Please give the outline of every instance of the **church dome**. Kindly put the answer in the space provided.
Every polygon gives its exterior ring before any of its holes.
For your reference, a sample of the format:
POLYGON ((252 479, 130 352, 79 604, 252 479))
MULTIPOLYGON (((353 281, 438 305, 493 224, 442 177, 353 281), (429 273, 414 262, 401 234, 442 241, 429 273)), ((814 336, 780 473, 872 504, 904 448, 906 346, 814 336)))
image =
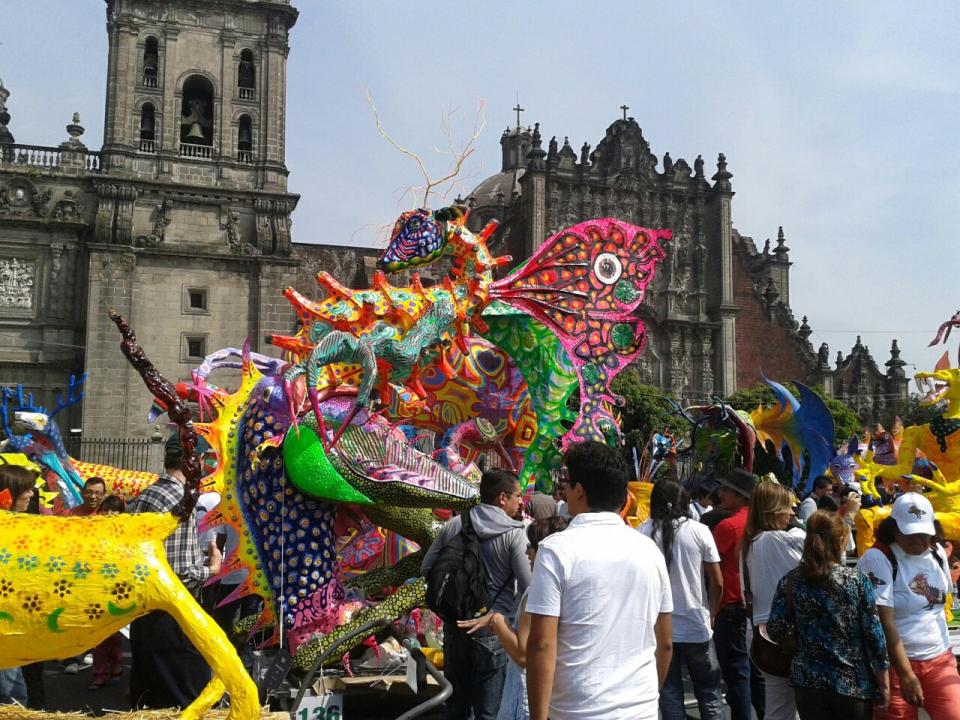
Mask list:
POLYGON ((519 181, 525 172, 525 168, 518 168, 513 170, 503 171, 485 179, 470 192, 468 199, 472 199, 475 207, 489 207, 501 205, 510 205, 514 191, 520 194, 520 185, 519 181))

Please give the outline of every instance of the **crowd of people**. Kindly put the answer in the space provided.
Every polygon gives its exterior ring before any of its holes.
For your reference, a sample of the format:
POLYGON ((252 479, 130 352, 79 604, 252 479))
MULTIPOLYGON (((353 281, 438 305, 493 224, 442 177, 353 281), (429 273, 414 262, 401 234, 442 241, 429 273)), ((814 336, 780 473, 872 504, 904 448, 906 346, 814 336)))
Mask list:
MULTIPOLYGON (((848 556, 859 489, 834 487, 828 478, 815 478, 812 493, 801 502, 772 476, 760 479, 740 468, 690 492, 674 479, 660 479, 651 490, 648 520, 634 531, 619 514, 626 501, 628 470, 618 449, 588 441, 568 448, 554 498, 537 491, 525 497, 516 474, 498 468, 482 473, 479 505, 447 522, 423 559, 422 572, 429 582, 451 547, 463 548, 466 534, 475 540, 484 587, 483 606, 466 617, 444 619, 444 671, 454 690, 445 711, 449 720, 539 720, 685 718, 684 684, 691 684, 701 720, 746 720, 913 719, 922 706, 932 720, 960 719, 960 679, 947 632, 947 614, 956 589, 950 563, 952 548, 939 536, 931 504, 921 492, 905 492, 892 501, 892 513, 877 529, 877 543, 858 559, 848 556)), ((170 617, 155 612, 130 626, 132 706, 186 707, 210 678, 209 669, 170 617)), ((184 496, 180 449, 168 443, 162 476, 126 509, 98 477, 87 480, 76 515, 122 512, 169 512, 184 496)), ((203 549, 193 517, 167 540, 168 561, 186 586, 196 592, 219 567, 222 554, 213 540, 203 549)), ((29 512, 36 502, 35 473, 15 465, 0 467, 0 491, 9 491, 13 512, 29 512)), ((0 671, 0 697, 26 703, 43 688, 35 666, 0 671)), ((119 635, 93 649, 93 691, 122 675, 119 635)), ((67 658, 65 669, 84 660, 67 658)))
MULTIPOLYGON (((915 718, 921 706, 932 720, 960 719, 960 678, 946 628, 951 599, 956 590, 949 559, 953 549, 938 536, 931 502, 913 487, 892 499, 892 514, 878 529, 878 542, 859 559, 851 555, 853 520, 859 508, 860 488, 835 486, 829 478, 815 478, 811 495, 801 501, 772 475, 761 479, 740 468, 691 493, 672 479, 659 480, 651 490, 649 519, 634 532, 619 515, 626 499, 628 472, 618 450, 589 441, 571 447, 566 454, 555 507, 539 497, 524 526, 518 513, 520 482, 504 470, 486 472, 481 482, 482 505, 469 511, 473 524, 482 527, 480 546, 494 606, 473 618, 445 624, 446 673, 454 688, 445 716, 450 720, 537 720, 685 718, 684 682, 691 684, 701 719, 766 720, 887 720, 915 718), (519 561, 524 544, 533 575, 519 561)), ((454 517, 424 559, 425 575, 446 542, 460 533, 464 521, 454 517)))

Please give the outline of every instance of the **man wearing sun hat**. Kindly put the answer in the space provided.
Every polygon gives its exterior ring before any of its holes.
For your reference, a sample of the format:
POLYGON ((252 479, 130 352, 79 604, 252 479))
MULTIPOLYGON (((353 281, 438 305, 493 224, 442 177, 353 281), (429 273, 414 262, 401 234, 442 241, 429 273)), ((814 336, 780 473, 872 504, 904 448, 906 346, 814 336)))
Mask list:
POLYGON ((732 720, 751 720, 751 703, 761 717, 765 706, 763 677, 756 670, 750 660, 746 643, 746 631, 747 615, 740 581, 740 546, 745 530, 749 500, 758 478, 744 468, 735 468, 724 477, 717 480, 720 508, 733 514, 716 525, 713 532, 721 560, 720 565, 723 582, 723 588, 719 611, 714 624, 714 642, 727 692, 726 699, 731 709, 732 720))
POLYGON ((874 717, 883 720, 916 717, 916 710, 909 706, 922 706, 933 720, 955 720, 960 706, 960 682, 947 631, 944 605, 948 594, 954 591, 942 549, 932 550, 935 531, 933 506, 922 494, 911 492, 900 496, 894 503, 890 518, 882 522, 877 531, 878 543, 859 560, 858 567, 874 583, 876 603, 886 638, 891 666, 896 671, 890 673, 890 704, 886 711, 877 711, 874 717))

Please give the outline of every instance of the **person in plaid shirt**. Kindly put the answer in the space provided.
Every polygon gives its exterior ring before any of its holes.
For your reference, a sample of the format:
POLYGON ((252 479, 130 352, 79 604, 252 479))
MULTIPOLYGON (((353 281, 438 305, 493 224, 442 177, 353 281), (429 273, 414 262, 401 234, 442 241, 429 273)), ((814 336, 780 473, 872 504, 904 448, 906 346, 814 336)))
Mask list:
MULTIPOLYGON (((187 707, 200 693, 211 678, 209 667, 184 634, 172 617, 162 612, 155 612, 132 622, 130 632, 132 660, 130 691, 132 708, 187 707)), ((210 561, 205 560, 198 541, 195 510, 165 541, 167 559, 173 570, 188 589, 196 595, 204 582, 220 571, 222 556, 215 543, 211 542, 206 549, 210 561)), ((169 512, 183 499, 185 478, 181 470, 182 451, 176 433, 167 444, 164 461, 165 472, 130 505, 128 513, 152 512, 161 513, 169 512)))

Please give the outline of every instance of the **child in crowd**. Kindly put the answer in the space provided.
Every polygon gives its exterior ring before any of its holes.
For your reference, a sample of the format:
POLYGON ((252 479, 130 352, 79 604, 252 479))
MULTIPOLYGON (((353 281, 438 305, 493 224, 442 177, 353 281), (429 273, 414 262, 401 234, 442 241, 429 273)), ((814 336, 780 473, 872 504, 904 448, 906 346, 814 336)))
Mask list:
MULTIPOLYGON (((93 652, 93 681, 87 690, 98 691, 112 681, 116 681, 122 674, 122 634, 117 632, 98 645, 93 652)), ((115 495, 108 495, 101 501, 96 514, 101 515, 115 515, 123 513, 125 509, 125 503, 123 499, 115 495)))

